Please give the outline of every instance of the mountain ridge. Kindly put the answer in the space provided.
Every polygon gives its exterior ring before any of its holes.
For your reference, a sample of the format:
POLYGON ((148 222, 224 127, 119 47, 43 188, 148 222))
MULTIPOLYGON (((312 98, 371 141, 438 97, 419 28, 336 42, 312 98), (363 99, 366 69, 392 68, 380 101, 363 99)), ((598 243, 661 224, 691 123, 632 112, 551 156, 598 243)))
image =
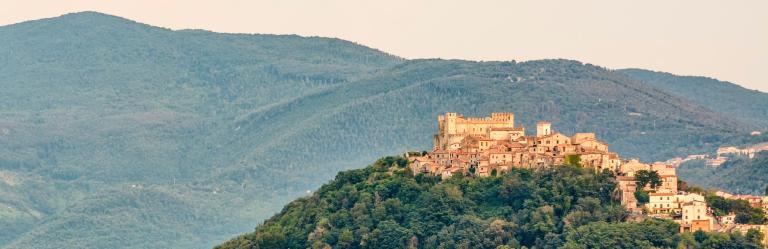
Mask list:
POLYGON ((686 99, 717 112, 724 113, 728 112, 732 115, 746 122, 757 124, 760 130, 764 130, 768 129, 768 125, 765 121, 768 117, 768 93, 757 90, 749 89, 743 87, 737 84, 708 77, 698 76, 681 76, 663 72, 654 71, 639 69, 624 69, 616 71, 645 82, 671 93, 676 96, 686 99))

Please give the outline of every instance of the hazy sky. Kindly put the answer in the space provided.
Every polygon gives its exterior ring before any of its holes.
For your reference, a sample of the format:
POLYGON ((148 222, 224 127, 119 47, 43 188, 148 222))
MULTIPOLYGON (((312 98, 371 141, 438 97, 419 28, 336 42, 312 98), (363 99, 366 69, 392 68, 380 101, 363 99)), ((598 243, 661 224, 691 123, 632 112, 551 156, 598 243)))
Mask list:
POLYGON ((0 25, 88 10, 116 15, 157 26, 179 29, 192 28, 235 33, 264 33, 335 37, 353 41, 407 58, 454 58, 476 60, 526 60, 548 58, 568 58, 613 68, 636 67, 664 71, 684 75, 703 75, 737 83, 749 88, 768 91, 768 0, 745 1, 669 0, 661 1, 449 1, 386 0, 382 1, 340 0, 210 1, 176 0, 89 1, 83 0, 34 0, 12 1, 0 0, 0 25))

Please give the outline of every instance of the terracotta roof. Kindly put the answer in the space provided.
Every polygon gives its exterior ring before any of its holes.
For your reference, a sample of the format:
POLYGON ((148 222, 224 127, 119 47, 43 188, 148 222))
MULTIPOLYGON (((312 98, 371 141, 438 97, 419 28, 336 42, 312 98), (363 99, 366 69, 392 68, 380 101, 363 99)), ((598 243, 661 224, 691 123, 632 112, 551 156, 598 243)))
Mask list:
POLYGON ((523 148, 526 146, 522 144, 517 142, 513 142, 515 143, 508 143, 511 148, 523 148))

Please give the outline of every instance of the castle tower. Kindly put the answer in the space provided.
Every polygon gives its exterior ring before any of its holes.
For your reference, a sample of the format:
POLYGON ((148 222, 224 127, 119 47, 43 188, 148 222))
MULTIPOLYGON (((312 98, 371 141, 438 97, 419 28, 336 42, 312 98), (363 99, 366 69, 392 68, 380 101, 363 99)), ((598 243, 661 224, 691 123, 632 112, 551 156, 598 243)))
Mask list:
POLYGON ((512 113, 491 113, 491 120, 497 121, 501 121, 507 124, 504 126, 511 127, 509 128, 514 127, 514 114, 512 113))
POLYGON ((446 121, 445 128, 445 133, 448 134, 455 134, 457 133, 456 126, 456 122, 458 115, 459 117, 458 113, 447 112, 445 116, 445 123, 446 121))
POLYGON ((552 133, 551 127, 551 123, 546 121, 541 121, 537 123, 537 137, 539 137, 549 135, 552 133))

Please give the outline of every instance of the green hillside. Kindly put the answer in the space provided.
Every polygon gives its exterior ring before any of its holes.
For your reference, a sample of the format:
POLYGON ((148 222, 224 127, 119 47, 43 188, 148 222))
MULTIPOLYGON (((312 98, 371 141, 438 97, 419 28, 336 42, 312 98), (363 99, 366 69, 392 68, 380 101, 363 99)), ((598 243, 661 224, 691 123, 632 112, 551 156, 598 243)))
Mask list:
POLYGON ((640 69, 626 69, 618 71, 635 79, 640 80, 679 97, 689 100, 702 106, 720 113, 734 117, 749 123, 757 124, 763 130, 768 130, 768 93, 761 92, 756 90, 750 90, 729 82, 725 82, 706 77, 692 76, 679 76, 663 72, 657 72, 640 69))
POLYGON ((471 178, 458 175, 444 181, 421 174, 415 176, 405 167, 407 162, 404 158, 386 157, 366 168, 342 172, 310 196, 298 199, 285 206, 281 212, 257 227, 255 231, 236 238, 216 247, 220 249, 247 248, 361 248, 687 248, 760 248, 761 235, 752 232, 745 236, 740 234, 678 234, 679 226, 672 221, 648 219, 641 222, 625 222, 628 214, 616 199, 616 184, 614 176, 610 172, 596 173, 580 167, 564 166, 538 171, 515 169, 498 177, 471 178))
POLYGON ((720 189, 733 193, 759 195, 767 194, 768 186, 768 152, 757 153, 754 158, 749 158, 745 156, 735 156, 718 167, 713 167, 707 166, 705 160, 695 160, 684 163, 679 167, 678 171, 682 179, 702 187, 720 189))
POLYGON ((270 190, 261 191, 258 198, 241 192, 221 192, 216 184, 199 183, 250 153, 252 144, 239 148, 227 147, 227 143, 242 135, 233 132, 238 116, 285 101, 355 80, 400 62, 399 58, 348 42, 336 39, 265 35, 234 35, 197 31, 170 31, 99 13, 88 12, 0 27, 0 87, 6 90, 0 92, 0 170, 13 184, 0 185, 0 236, 0 247, 17 248, 137 248, 162 246, 168 248, 205 248, 253 226, 253 221, 266 217, 278 207, 270 190))
POLYGON ((548 119, 562 132, 595 131, 623 156, 654 160, 711 150, 721 144, 739 140, 758 126, 711 110, 646 83, 598 66, 565 60, 482 62, 450 60, 408 60, 339 39, 269 35, 224 34, 195 30, 168 30, 90 11, 0 27, 0 141, 0 248, 147 248, 205 248, 253 228, 255 224, 277 212, 282 205, 325 183, 341 170, 356 168, 383 155, 430 148, 436 115, 449 111, 475 116, 501 111, 515 112, 520 123, 530 128, 539 119, 548 119))

